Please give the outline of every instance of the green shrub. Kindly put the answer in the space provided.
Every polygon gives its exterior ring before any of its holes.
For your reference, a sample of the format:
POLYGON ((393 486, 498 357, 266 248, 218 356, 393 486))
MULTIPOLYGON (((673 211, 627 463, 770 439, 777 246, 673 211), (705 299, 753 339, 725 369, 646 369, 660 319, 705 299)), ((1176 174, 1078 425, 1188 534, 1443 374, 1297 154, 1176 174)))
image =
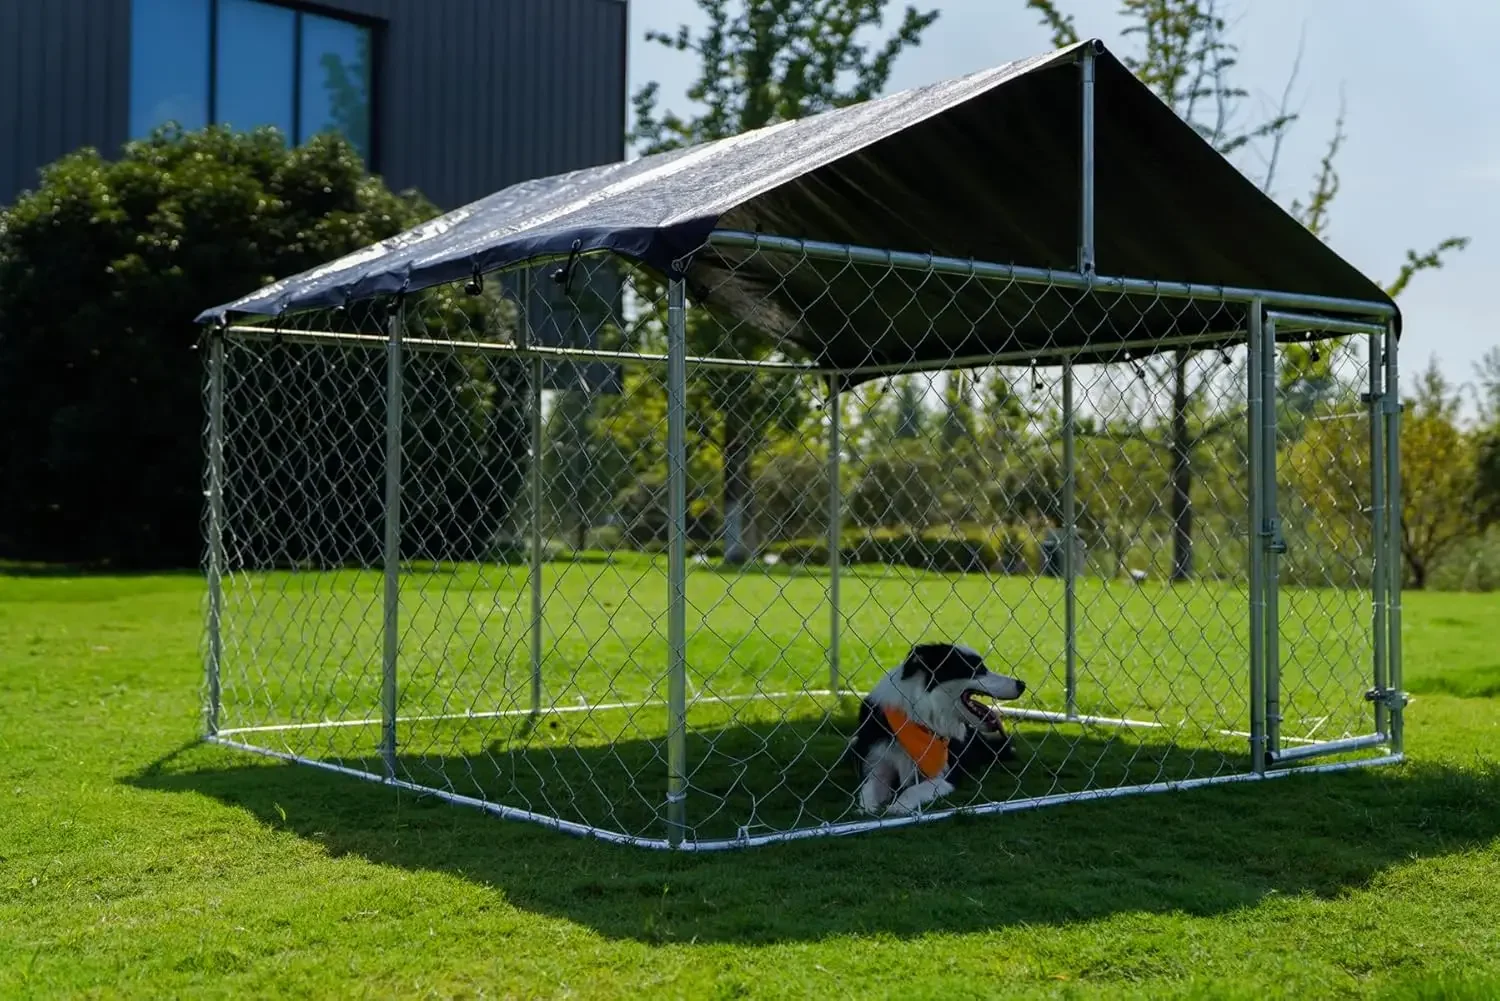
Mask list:
MULTIPOLYGON (((385 238, 438 214, 420 195, 396 195, 367 173, 356 150, 335 135, 322 136, 291 150, 273 129, 244 134, 213 128, 187 134, 165 129, 108 162, 91 148, 68 155, 43 170, 40 186, 0 212, 0 480, 0 557, 141 567, 197 566, 202 556, 204 372, 196 313, 385 238)), ((379 550, 379 476, 371 499, 369 459, 351 446, 321 459, 348 486, 340 496, 313 497, 306 489, 307 470, 281 463, 282 477, 257 487, 285 501, 257 539, 236 537, 236 552, 276 553, 279 560, 325 563, 379 550), (350 540, 341 553, 326 545, 335 530, 315 523, 330 518, 350 540)), ((413 554, 452 554, 448 541, 466 538, 482 549, 490 536, 474 523, 504 524, 509 500, 476 494, 471 471, 430 461, 421 493, 455 514, 412 512, 413 554)), ((359 419, 363 393, 384 391, 376 363, 348 371, 319 398, 338 419, 359 419)), ((484 432, 499 443, 488 468, 507 468, 513 408, 498 407, 484 432)), ((306 421, 319 411, 306 400, 289 400, 277 417, 306 421)), ((440 373, 453 386, 476 380, 457 369, 440 373)), ((287 433, 275 426, 249 434, 287 433)))
MULTIPOLYGON (((878 564, 902 566, 943 573, 991 573, 1022 574, 1035 572, 1039 562, 1035 537, 1027 528, 932 528, 920 531, 896 528, 847 530, 841 538, 840 561, 847 565, 878 564)), ((801 539, 768 547, 785 563, 807 565, 826 565, 829 561, 829 547, 826 539, 801 539)))

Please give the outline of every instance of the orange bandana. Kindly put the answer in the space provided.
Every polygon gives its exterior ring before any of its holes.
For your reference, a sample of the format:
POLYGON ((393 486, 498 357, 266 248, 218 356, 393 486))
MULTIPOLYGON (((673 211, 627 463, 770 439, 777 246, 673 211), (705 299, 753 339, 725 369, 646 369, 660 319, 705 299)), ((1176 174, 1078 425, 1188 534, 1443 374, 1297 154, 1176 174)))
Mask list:
POLYGON ((924 727, 914 722, 900 710, 892 707, 884 707, 884 715, 898 741, 915 762, 921 773, 929 779, 936 778, 947 764, 948 750, 948 740, 940 737, 924 727))

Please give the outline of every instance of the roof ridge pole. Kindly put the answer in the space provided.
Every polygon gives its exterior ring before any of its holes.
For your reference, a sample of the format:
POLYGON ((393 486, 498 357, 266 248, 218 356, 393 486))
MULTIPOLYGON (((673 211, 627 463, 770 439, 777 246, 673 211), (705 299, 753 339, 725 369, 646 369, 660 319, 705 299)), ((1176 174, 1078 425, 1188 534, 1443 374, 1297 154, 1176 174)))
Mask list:
MULTIPOLYGON (((1076 587, 1079 537, 1077 531, 1074 385, 1073 359, 1071 353, 1063 361, 1062 384, 1062 438, 1063 488, 1062 492, 1065 658, 1065 707, 1067 718, 1077 719, 1077 640, 1076 587)), ((1081 90, 1080 95, 1081 126, 1078 270, 1086 279, 1092 279, 1096 268, 1094 224, 1095 215, 1094 180, 1095 144, 1094 105, 1096 41, 1091 40, 1082 50, 1080 61, 1081 90)))

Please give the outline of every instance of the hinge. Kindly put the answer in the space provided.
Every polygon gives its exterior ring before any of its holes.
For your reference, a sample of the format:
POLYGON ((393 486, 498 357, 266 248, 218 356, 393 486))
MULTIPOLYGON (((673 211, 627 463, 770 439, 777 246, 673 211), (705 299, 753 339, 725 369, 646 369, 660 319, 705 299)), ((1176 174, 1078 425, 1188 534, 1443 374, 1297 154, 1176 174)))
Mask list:
POLYGON ((1396 689, 1382 688, 1373 688, 1365 692, 1364 698, 1367 701, 1379 704, 1391 711, 1398 712, 1403 709, 1410 701, 1407 693, 1396 689))
POLYGON ((1281 520, 1277 518, 1270 518, 1265 520, 1262 532, 1262 537, 1267 540, 1265 544, 1266 551, 1275 554, 1284 554, 1287 550, 1287 545, 1281 530, 1281 520))
POLYGON ((1396 393, 1388 393, 1372 394, 1367 391, 1360 394, 1361 402, 1367 404, 1376 403, 1378 412, 1386 415, 1404 412, 1404 405, 1396 393))

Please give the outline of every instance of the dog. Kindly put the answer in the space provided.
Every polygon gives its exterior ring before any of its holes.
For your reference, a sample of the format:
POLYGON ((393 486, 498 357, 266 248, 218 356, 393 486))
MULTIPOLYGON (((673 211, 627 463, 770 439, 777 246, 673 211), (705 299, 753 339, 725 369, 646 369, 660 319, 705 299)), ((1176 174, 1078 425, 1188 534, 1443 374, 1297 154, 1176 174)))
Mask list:
POLYGON ((856 760, 859 782, 856 805, 865 814, 905 815, 955 791, 959 782, 982 773, 986 764, 1016 757, 998 714, 978 699, 1015 700, 1027 688, 1022 680, 990 672, 978 652, 961 644, 929 643, 914 645, 901 665, 889 671, 860 703, 857 725, 846 750, 856 760))

